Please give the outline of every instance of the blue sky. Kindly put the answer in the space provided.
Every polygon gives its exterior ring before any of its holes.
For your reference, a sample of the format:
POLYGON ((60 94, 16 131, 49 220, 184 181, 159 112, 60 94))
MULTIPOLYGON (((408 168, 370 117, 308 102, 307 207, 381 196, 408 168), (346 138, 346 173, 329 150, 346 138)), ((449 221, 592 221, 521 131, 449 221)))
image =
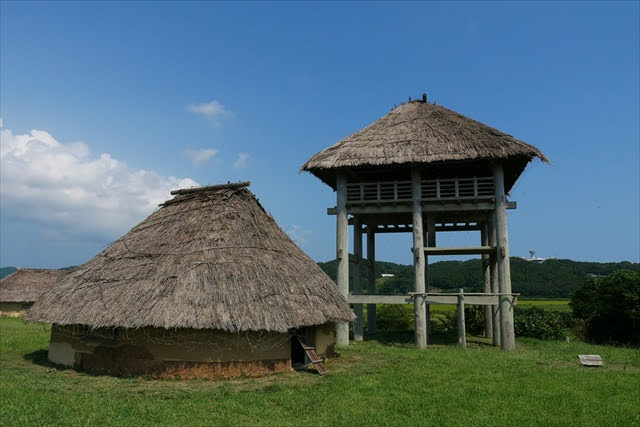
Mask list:
MULTIPOLYGON (((427 92, 431 100, 536 145, 551 158, 553 166, 531 163, 511 193, 520 208, 509 212, 511 255, 522 255, 535 248, 538 256, 600 261, 640 261, 640 175, 639 2, 363 3, 150 3, 0 2, 0 115, 2 119, 2 153, 0 191, 0 265, 58 267, 85 262, 149 214, 158 200, 166 199, 174 186, 252 180, 251 188, 284 229, 316 260, 330 260, 335 254, 335 217, 326 216, 326 208, 335 204, 334 192, 311 175, 298 173, 299 167, 314 153, 369 124, 406 99, 427 92)), ((410 264, 410 235, 380 237, 378 258, 410 264)), ((477 243, 477 234, 439 236, 439 245, 477 243)))

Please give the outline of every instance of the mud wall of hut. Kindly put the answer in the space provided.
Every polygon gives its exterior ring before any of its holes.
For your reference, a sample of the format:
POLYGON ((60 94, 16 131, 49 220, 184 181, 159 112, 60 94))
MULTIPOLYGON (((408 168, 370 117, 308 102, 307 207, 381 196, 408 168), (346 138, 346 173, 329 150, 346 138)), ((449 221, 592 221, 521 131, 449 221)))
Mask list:
POLYGON ((55 363, 88 370, 94 372, 118 375, 149 375, 155 377, 203 378, 220 376, 227 377, 242 375, 261 375, 266 373, 290 370, 290 340, 288 334, 252 332, 233 333, 211 330, 180 329, 168 330, 157 328, 89 330, 79 326, 63 326, 53 325, 48 359, 55 363))

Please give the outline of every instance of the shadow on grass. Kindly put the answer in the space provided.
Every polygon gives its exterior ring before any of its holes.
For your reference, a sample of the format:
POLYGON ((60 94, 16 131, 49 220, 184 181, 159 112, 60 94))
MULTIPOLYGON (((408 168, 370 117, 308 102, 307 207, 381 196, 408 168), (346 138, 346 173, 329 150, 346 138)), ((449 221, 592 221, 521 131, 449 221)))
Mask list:
POLYGON ((49 367, 55 366, 48 359, 48 350, 42 349, 24 355, 24 359, 38 365, 49 367))
MULTIPOLYGON (((396 346, 406 346, 413 347, 415 343, 414 331, 410 330, 398 331, 388 331, 382 330, 373 335, 369 335, 365 336, 365 340, 370 341, 376 341, 383 345, 396 346)), ((428 345, 451 346, 457 345, 458 341, 457 332, 450 330, 446 331, 436 330, 430 333, 428 339, 428 345)), ((467 346, 480 347, 493 347, 491 340, 483 337, 467 334, 467 346)))
POLYGON ((48 350, 44 349, 41 349, 24 355, 23 358, 33 364, 41 366, 49 369, 53 369, 59 371, 75 370, 76 371, 88 374, 92 374, 90 372, 86 372, 76 369, 71 368, 64 365, 58 364, 51 362, 48 358, 48 350))

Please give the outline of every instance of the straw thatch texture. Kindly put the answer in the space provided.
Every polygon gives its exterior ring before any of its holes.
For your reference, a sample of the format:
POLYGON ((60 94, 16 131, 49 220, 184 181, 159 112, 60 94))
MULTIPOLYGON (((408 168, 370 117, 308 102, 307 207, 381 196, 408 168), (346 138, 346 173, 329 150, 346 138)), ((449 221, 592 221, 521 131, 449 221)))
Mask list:
POLYGON ((265 211, 250 191, 243 187, 230 188, 218 186, 201 191, 180 193, 93 259, 78 268, 36 302, 26 317, 28 320, 54 323, 62 325, 79 324, 94 327, 143 327, 216 329, 234 332, 257 330, 285 332, 293 328, 350 320, 353 316, 346 301, 339 293, 335 284, 287 235, 265 211))
POLYGON ((548 163, 547 157, 535 147, 481 123, 441 106, 419 101, 412 101, 401 105, 370 125, 312 156, 302 167, 300 171, 309 171, 323 178, 329 169, 398 165, 425 164, 437 162, 519 158, 528 161, 536 157, 548 163))
POLYGON ((11 274, 1 279, 0 280, 0 302, 33 302, 37 300, 44 291, 52 287, 60 277, 68 272, 63 270, 20 268, 11 274))

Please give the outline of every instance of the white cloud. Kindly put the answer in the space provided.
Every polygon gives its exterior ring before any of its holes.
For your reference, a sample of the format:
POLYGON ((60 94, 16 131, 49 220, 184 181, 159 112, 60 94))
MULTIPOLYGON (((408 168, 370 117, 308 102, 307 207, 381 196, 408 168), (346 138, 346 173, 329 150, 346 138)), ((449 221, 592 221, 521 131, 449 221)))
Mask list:
POLYGON ((2 205, 3 219, 14 218, 32 222, 58 234, 99 236, 113 238, 126 231, 157 208, 158 204, 170 198, 170 189, 197 186, 196 182, 188 178, 163 177, 152 171, 129 169, 127 165, 106 153, 91 158, 88 146, 82 142, 61 143, 46 131, 32 130, 29 134, 15 135, 8 129, 1 129, 0 134, 0 197, 2 205))
POLYGON ((204 165, 207 161, 218 153, 218 150, 214 149, 204 149, 198 150, 186 149, 185 154, 192 162, 195 167, 200 167, 204 165))
POLYGON ((236 161, 234 162, 233 167, 235 169, 245 169, 247 166, 247 162, 249 157, 248 153, 243 152, 239 152, 236 161))
POLYGON ((305 245, 308 241, 313 231, 306 229, 299 225, 294 224, 287 228, 286 232, 293 241, 299 246, 305 245))
POLYGON ((187 105, 186 110, 192 113, 203 116, 209 120, 213 125, 217 127, 222 125, 222 121, 235 117, 235 113, 225 108, 221 103, 216 100, 212 100, 211 102, 205 103, 187 105))

